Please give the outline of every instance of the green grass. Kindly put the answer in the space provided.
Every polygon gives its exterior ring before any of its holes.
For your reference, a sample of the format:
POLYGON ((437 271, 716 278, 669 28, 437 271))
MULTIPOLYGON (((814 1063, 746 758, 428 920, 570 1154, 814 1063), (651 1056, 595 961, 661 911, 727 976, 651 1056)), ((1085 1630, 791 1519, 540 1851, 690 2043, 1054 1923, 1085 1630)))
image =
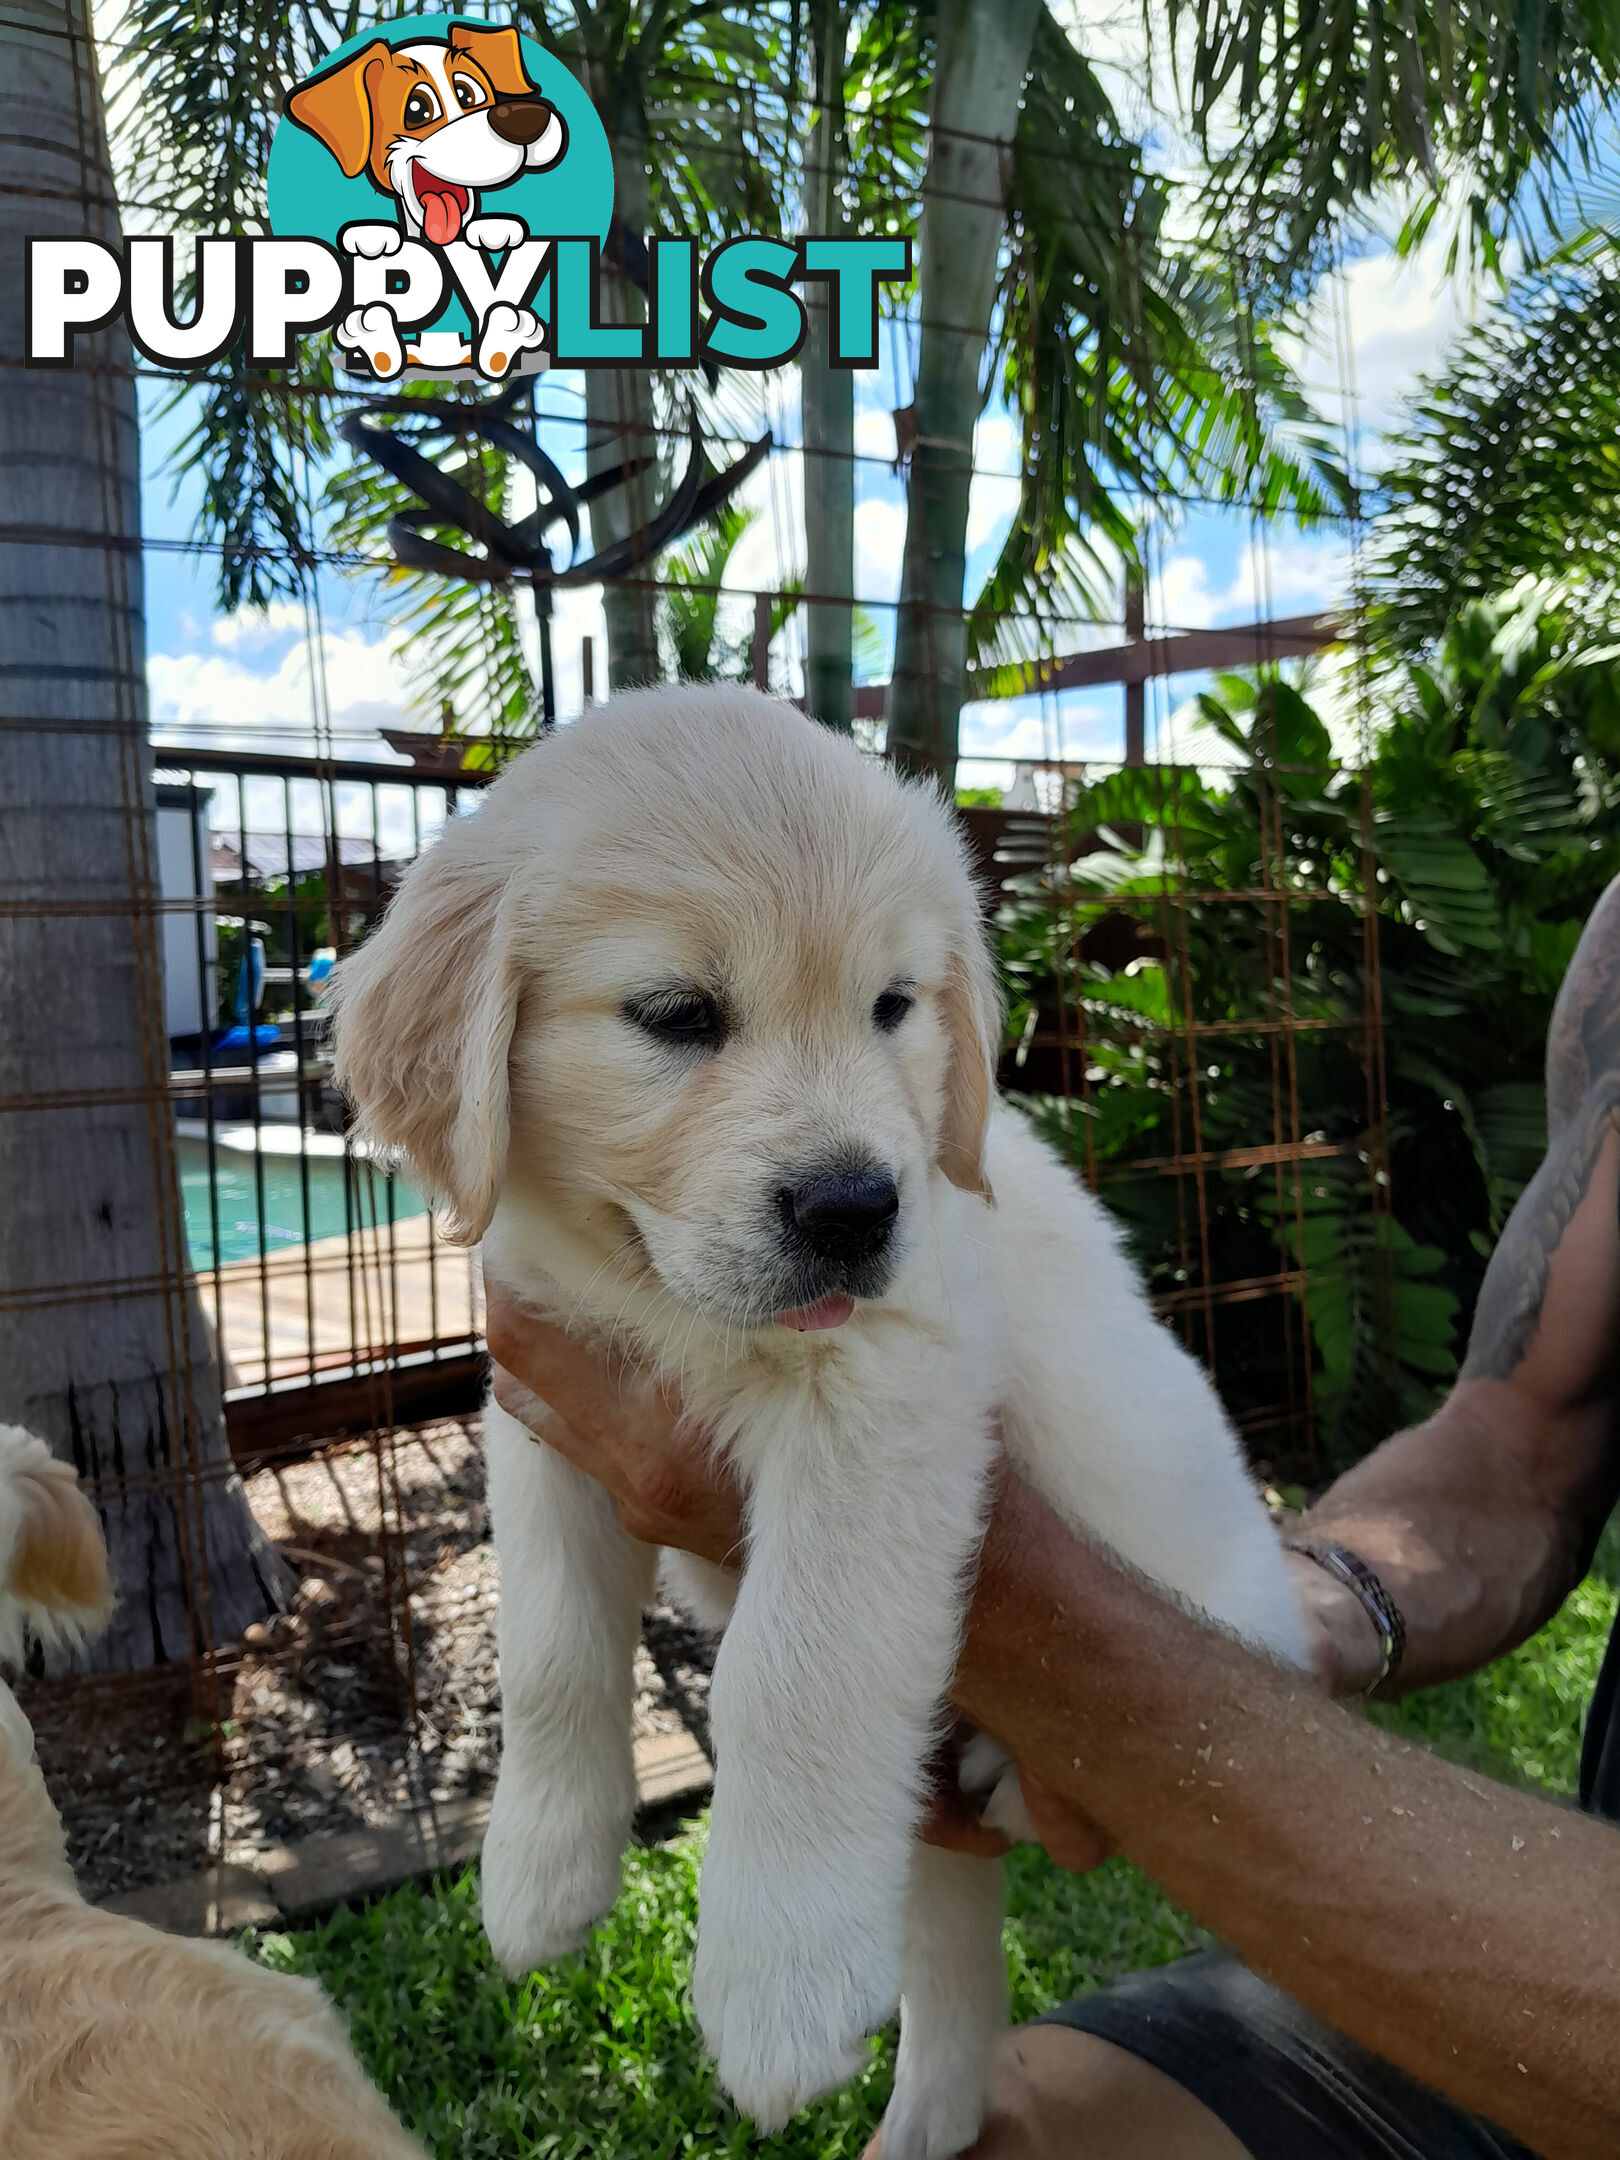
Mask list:
MULTIPOLYGON (((621 1898, 607 1927, 575 1959, 521 1983, 508 1982, 491 1963, 478 1925, 476 1877, 395 1893, 363 1911, 341 1911, 311 1933, 260 1937, 257 1955, 275 1968, 318 1976, 345 2011, 357 2052, 402 2117, 440 2160, 633 2156, 640 2160, 690 2153, 770 2156, 772 2160, 837 2160, 858 2154, 882 2111, 892 2071, 892 2033, 873 2041, 869 2066, 852 2084, 801 2116, 780 2137, 758 2140, 723 2096, 698 2043, 687 2002, 702 1831, 627 1856, 621 1898)), ((1206 1939, 1135 1870, 1116 1860, 1085 1879, 1063 1876, 1036 1853, 1019 1853, 1013 1861, 1008 1938, 1016 2015, 1024 2018, 1135 1967, 1171 1959, 1206 1939)))
POLYGON ((1601 1539, 1591 1572, 1550 1623, 1526 1644, 1481 1673, 1370 1712, 1380 1725, 1419 1741, 1449 1759, 1502 1781, 1568 1798, 1576 1791, 1582 1717, 1594 1688, 1620 1597, 1620 1518, 1614 1518, 1601 1539))
MULTIPOLYGON (((892 2033, 875 2040, 863 2075, 771 2139, 757 2140, 721 2094, 696 2039, 687 2000, 702 1831, 627 1856, 622 1895, 608 1925, 577 1958, 517 1985, 494 1968, 479 1933, 475 1877, 397 1893, 362 1911, 341 1911, 311 1933, 260 1937, 256 1952, 268 1965, 318 1976, 345 2010, 360 2058, 437 2160, 574 2160, 660 2160, 683 2153, 758 2155, 760 2160, 839 2160, 858 2153, 881 2113, 892 2070, 892 2033)), ((1620 1584, 1620 1539, 1609 1533, 1592 1575, 1546 1631, 1486 1673, 1374 1713, 1380 1722, 1482 1772, 1565 1796, 1574 1790, 1580 1715, 1595 1679, 1620 1584)), ((1027 2017, 1128 1971, 1167 1961, 1208 1940, 1136 1870, 1117 1860, 1083 1878, 1065 1876, 1034 1852, 1013 1857, 1007 1938, 1015 2016, 1027 2017)))

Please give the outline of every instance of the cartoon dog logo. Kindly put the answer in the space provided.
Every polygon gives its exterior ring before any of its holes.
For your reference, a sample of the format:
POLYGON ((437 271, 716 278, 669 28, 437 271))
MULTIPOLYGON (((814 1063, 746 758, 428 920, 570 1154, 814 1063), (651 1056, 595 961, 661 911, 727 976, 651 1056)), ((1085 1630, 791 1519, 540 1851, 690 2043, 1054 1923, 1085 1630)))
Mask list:
MULTIPOLYGON (((518 31, 452 22, 446 36, 391 45, 380 39, 298 86, 287 99, 286 115, 324 144, 349 180, 365 174, 377 192, 394 200, 393 222, 360 220, 343 227, 339 243, 355 256, 378 258, 397 254, 407 239, 446 249, 463 244, 492 255, 520 246, 529 236, 522 218, 483 208, 481 196, 555 165, 567 151, 568 133, 562 117, 528 78, 518 31)), ((383 377, 425 358, 426 338, 408 347, 385 301, 354 309, 336 328, 337 341, 383 377)), ((481 371, 499 374, 523 350, 543 347, 545 327, 530 309, 501 302, 478 325, 481 371)), ((454 355, 435 350, 434 361, 471 357, 466 348, 454 355)))

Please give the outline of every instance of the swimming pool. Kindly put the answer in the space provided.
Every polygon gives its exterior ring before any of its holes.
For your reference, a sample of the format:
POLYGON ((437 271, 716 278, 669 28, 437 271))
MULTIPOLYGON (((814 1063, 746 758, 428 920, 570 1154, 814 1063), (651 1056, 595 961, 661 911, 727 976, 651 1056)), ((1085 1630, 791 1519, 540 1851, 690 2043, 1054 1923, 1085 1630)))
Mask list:
POLYGON ((402 1178, 390 1177, 363 1160, 345 1157, 321 1135, 309 1135, 305 1144, 317 1150, 301 1157, 295 1150, 300 1136, 291 1127, 266 1131, 262 1148, 252 1146, 252 1128, 222 1128, 215 1138, 213 1187, 211 1193, 207 1138, 181 1130, 177 1143, 188 1242, 193 1266, 200 1270, 242 1259, 257 1258, 262 1248, 271 1253, 361 1228, 426 1213, 426 1201, 402 1178))

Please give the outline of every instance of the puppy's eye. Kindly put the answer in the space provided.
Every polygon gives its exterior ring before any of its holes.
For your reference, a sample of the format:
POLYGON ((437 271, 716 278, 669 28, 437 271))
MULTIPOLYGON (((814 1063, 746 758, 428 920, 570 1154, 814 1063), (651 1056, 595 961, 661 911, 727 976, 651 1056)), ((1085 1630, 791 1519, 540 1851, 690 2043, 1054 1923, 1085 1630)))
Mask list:
POLYGON ((411 91, 404 108, 403 120, 406 127, 421 127, 429 124, 440 117, 440 109, 436 98, 429 89, 419 86, 411 91))
POLYGON ((721 1047, 726 1033, 723 1015, 714 999, 697 990, 672 990, 630 1003, 625 1014, 639 1029, 659 1040, 680 1046, 711 1049, 721 1047))
POLYGON ((487 102, 482 86, 470 76, 458 73, 452 77, 452 84, 458 104, 463 112, 475 110, 487 102))
POLYGON ((892 1033, 899 1027, 916 1002, 911 993, 894 987, 881 994, 874 1002, 872 1017, 877 1028, 884 1033, 892 1033))

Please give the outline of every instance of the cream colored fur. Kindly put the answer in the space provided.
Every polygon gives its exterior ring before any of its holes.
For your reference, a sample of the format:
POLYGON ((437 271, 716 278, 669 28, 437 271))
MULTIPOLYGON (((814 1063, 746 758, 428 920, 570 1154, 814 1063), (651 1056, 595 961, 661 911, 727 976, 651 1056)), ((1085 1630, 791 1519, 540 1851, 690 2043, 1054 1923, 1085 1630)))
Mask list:
MULTIPOLYGON (((770 2128, 863 2061, 862 2039, 906 1998, 887 2160, 940 2160, 970 2143, 980 2120, 984 2059, 1005 2012, 998 1869, 916 1847, 925 1769, 955 1656, 998 1409, 1010 1456, 1071 1521, 1229 1628, 1287 1658, 1303 1639, 1279 1550, 1208 1380, 1154 1318, 1103 1210, 992 1095, 998 994, 960 839, 945 807, 786 707, 742 689, 698 686, 619 697, 528 753, 411 871, 379 932, 339 973, 339 1069, 370 1135, 407 1154, 502 1281, 573 1329, 676 1374, 691 1412, 738 1469, 748 1496, 748 1553, 712 1686, 717 1776, 694 1979, 695 2010, 728 2089, 770 2128), (893 1170, 901 1196, 893 1277, 835 1330, 795 1333, 772 1316, 799 1303, 775 1196, 817 1163, 854 1154, 893 1170), (722 1049, 670 1048, 633 1017, 650 992, 687 983, 710 991, 729 1018, 722 1049), (917 1003, 892 1033, 874 1025, 874 1001, 901 984, 917 1003)), ((487 1424, 490 1504, 501 1565, 505 1752, 484 1859, 484 1923, 501 1962, 518 1972, 571 1948, 614 1898, 634 1800, 629 1731, 631 1656, 654 1557, 624 1536, 601 1490, 492 1405, 487 1424)), ((732 1606, 728 1579, 675 1557, 667 1570, 712 1617, 732 1606)), ((1016 1822, 1015 1789, 993 1803, 1016 1822)))
MULTIPOLYGON (((349 2053, 339 2021, 315 1982, 266 1972, 226 1946, 172 1939, 143 1924, 88 1908, 73 1885, 60 1824, 32 1755, 32 1734, 14 1694, 0 1682, 0 2154, 7 2160, 423 2160, 421 2148, 404 2134, 349 2053)), ((0 1625, 14 1651, 23 1622, 69 1636, 94 1630, 109 1609, 106 1557, 95 1515, 68 1467, 52 1460, 43 1443, 14 1427, 0 1425, 0 1625)))

